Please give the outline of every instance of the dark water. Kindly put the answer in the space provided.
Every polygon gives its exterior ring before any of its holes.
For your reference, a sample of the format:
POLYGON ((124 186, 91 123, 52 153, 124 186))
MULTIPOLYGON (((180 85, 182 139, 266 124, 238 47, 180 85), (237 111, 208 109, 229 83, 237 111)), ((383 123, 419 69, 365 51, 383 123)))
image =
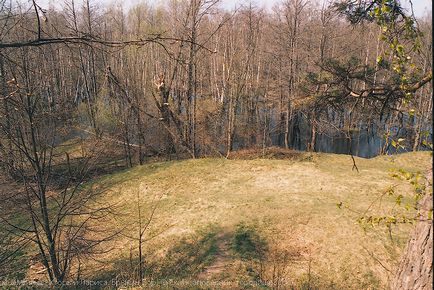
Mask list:
MULTIPOLYGON (((368 158, 378 156, 385 144, 384 138, 375 134, 369 134, 356 132, 351 135, 351 140, 344 135, 336 133, 334 135, 317 133, 316 137, 315 152, 319 152, 341 154, 350 154, 361 157, 368 158)), ((292 143, 291 149, 302 151, 306 151, 308 142, 310 141, 310 131, 301 131, 301 136, 297 137, 295 142, 292 143)), ((410 148, 396 150, 393 146, 389 145, 386 149, 386 153, 390 154, 406 152, 411 150, 411 145, 410 148)), ((278 136, 272 136, 272 146, 282 146, 278 140, 278 136)))
MULTIPOLYGON (((380 155, 383 150, 385 154, 394 154, 412 151, 414 137, 412 133, 405 130, 398 130, 398 128, 394 128, 391 131, 392 134, 387 143, 383 132, 374 129, 370 131, 366 130, 355 131, 350 134, 352 138, 348 138, 345 134, 336 132, 331 134, 316 133, 315 151, 318 152, 342 154, 350 154, 365 158, 371 158, 380 155), (399 137, 408 140, 403 143, 405 148, 396 148, 391 145, 392 139, 396 141, 399 137)), ((307 145, 310 140, 310 130, 304 130, 300 132, 299 142, 294 142, 293 149, 303 151, 307 151, 307 145)), ((419 144, 418 150, 428 150, 429 148, 419 144)), ((432 131, 431 132, 428 139, 432 141, 432 131)))
MULTIPOLYGON (((384 138, 377 135, 368 134, 364 133, 353 133, 351 139, 347 138, 347 137, 340 134, 333 136, 322 134, 317 134, 316 138, 316 142, 315 151, 320 152, 342 154, 352 154, 356 156, 367 158, 375 157, 380 154, 385 142, 384 138)), ((391 154, 396 153, 396 149, 392 146, 388 146, 386 151, 391 154)), ((306 150, 306 148, 296 148, 299 150, 306 150)), ((406 150, 401 149, 402 152, 406 150)))
MULTIPOLYGON (((350 154, 365 158, 371 158, 379 155, 383 152, 385 154, 391 154, 402 153, 412 151, 413 147, 414 133, 410 130, 397 126, 390 127, 390 136, 387 143, 384 136, 385 128, 385 124, 361 124, 350 133, 350 138, 341 131, 329 129, 327 133, 316 132, 315 152, 319 152, 341 154, 350 154), (391 145, 392 139, 396 141, 399 137, 407 140, 404 142, 405 148, 396 148, 391 145)), ((291 149, 302 151, 307 151, 307 145, 310 141, 311 129, 305 117, 301 117, 298 121, 298 128, 292 131, 289 144, 291 149)), ((275 133, 270 134, 270 141, 267 145, 283 147, 284 143, 281 136, 274 130, 275 133)), ((430 132, 428 138, 421 136, 420 142, 425 139, 432 143, 432 124, 425 124, 422 131, 430 132)), ((234 149, 239 149, 244 148, 241 141, 237 139, 234 149)), ((271 128, 277 128, 278 124, 278 119, 273 119, 270 125, 271 128)), ((419 145, 418 150, 429 150, 427 146, 419 145)), ((330 126, 332 128, 336 127, 336 123, 334 127, 330 126)))

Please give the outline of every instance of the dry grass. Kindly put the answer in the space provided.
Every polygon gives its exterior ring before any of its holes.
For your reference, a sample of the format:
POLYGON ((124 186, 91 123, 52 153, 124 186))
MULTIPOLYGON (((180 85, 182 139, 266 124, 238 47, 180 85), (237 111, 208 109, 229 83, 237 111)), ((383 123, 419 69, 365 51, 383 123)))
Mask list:
MULTIPOLYGON (((390 186, 396 184, 399 191, 410 192, 409 184, 390 177, 390 170, 400 168, 415 172, 426 170, 431 163, 431 155, 425 151, 394 156, 384 156, 371 159, 355 158, 360 173, 352 170, 352 158, 346 155, 324 154, 307 154, 283 160, 259 159, 247 160, 203 159, 154 163, 107 176, 97 181, 103 183, 113 183, 112 189, 105 199, 118 205, 116 220, 112 228, 125 227, 125 235, 135 235, 137 231, 137 193, 140 197, 142 210, 148 213, 157 201, 158 205, 146 237, 157 236, 146 242, 147 264, 164 259, 165 253, 183 238, 189 242, 198 231, 206 231, 211 225, 216 235, 217 259, 204 267, 196 277, 207 280, 224 279, 248 279, 244 266, 227 248, 231 234, 239 223, 251 225, 275 248, 296 250, 298 258, 290 262, 285 279, 300 281, 310 271, 310 278, 325 287, 348 289, 381 289, 386 286, 399 257, 410 230, 410 225, 401 225, 392 229, 392 236, 383 226, 365 231, 355 222, 360 214, 352 211, 362 212, 390 186), (341 201, 352 210, 339 209, 336 204, 341 201)), ((131 249, 136 253, 136 244, 123 235, 110 245, 116 249, 102 260, 115 266, 117 260, 123 259, 127 260, 131 249)), ((386 197, 375 204, 373 211, 382 214, 388 213, 395 205, 394 199, 386 197)))
POLYGON ((245 149, 231 152, 229 159, 253 160, 254 159, 278 159, 299 160, 308 159, 310 155, 301 151, 291 149, 287 149, 279 147, 269 147, 261 149, 260 148, 254 149, 245 149))

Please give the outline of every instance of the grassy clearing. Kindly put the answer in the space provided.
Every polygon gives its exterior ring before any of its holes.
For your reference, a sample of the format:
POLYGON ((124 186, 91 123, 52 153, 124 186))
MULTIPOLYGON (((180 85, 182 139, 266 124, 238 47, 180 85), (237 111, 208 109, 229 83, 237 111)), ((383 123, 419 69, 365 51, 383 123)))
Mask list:
MULTIPOLYGON (((400 225, 389 231, 381 226, 365 231, 355 223, 360 214, 352 211, 364 212, 390 185, 397 185, 396 190, 409 193, 412 188, 405 182, 391 178, 390 171, 399 167, 414 172, 426 170, 431 163, 431 155, 425 151, 370 159, 355 158, 360 173, 352 170, 352 158, 346 155, 324 154, 304 154, 303 158, 281 160, 261 159, 247 160, 203 159, 154 163, 103 177, 98 182, 102 184, 112 184, 111 189, 104 200, 117 205, 117 215, 112 228, 125 228, 124 233, 109 245, 115 249, 102 258, 105 266, 88 265, 88 275, 108 278, 127 270, 137 254, 137 243, 125 236, 137 234, 137 213, 138 199, 143 212, 149 214, 157 202, 157 207, 146 237, 154 237, 145 243, 146 266, 147 276, 156 279, 168 277, 187 277, 213 281, 221 280, 251 281, 266 280, 272 276, 271 269, 282 268, 281 275, 289 285, 307 289, 382 289, 387 285, 404 246, 410 229, 410 225, 400 225), (257 257, 245 260, 246 251, 251 254, 255 242, 238 233, 243 224, 249 235, 257 241, 266 241, 267 257, 261 260, 257 257), (347 204, 352 210, 341 210, 335 205, 340 202, 347 204)), ((386 196, 372 208, 373 213, 388 213, 395 205, 395 200, 386 196)), ((249 288, 253 284, 245 283, 243 287, 249 288)))

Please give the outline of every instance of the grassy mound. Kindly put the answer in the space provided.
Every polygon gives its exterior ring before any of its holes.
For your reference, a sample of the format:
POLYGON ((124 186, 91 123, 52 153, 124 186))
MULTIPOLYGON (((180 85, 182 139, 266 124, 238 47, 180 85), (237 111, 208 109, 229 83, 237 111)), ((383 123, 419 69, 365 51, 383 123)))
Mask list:
MULTIPOLYGON (((285 159, 237 159, 231 160, 210 158, 149 164, 101 178, 96 182, 112 185, 104 201, 116 205, 116 217, 110 227, 123 230, 121 235, 107 244, 113 250, 98 259, 105 263, 91 263, 86 266, 86 275, 102 278, 123 277, 127 279, 136 275, 138 244, 134 239, 138 230, 138 207, 145 221, 156 208, 145 234, 145 278, 153 283, 167 278, 192 279, 196 281, 221 282, 217 288, 251 288, 280 285, 284 289, 290 287, 316 289, 381 289, 387 286, 409 233, 411 225, 398 225, 390 228, 380 227, 364 229, 355 222, 367 209, 377 214, 387 214, 396 207, 395 199, 387 196, 379 198, 391 185, 404 194, 412 192, 409 182, 390 177, 392 170, 400 168, 413 172, 424 172, 431 163, 431 156, 427 151, 390 156, 383 156, 371 159, 355 158, 359 172, 352 170, 353 164, 351 156, 331 154, 312 154, 285 159), (348 209, 337 208, 340 202, 348 205, 348 209)), ((198 288, 215 288, 210 284, 198 284, 198 288)))

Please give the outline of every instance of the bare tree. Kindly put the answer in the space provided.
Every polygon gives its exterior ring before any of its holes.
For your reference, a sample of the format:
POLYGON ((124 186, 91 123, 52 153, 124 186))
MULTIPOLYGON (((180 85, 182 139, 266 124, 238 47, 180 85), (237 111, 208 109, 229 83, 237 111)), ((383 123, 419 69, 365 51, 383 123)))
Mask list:
MULTIPOLYGON (((16 203, 14 207, 9 208, 10 203, 2 203, 2 212, 1 221, 7 231, 20 238, 35 244, 39 250, 40 260, 44 266, 51 282, 62 283, 69 276, 72 265, 80 258, 91 253, 106 237, 95 238, 94 235, 98 230, 94 222, 107 216, 110 207, 99 204, 94 200, 104 192, 104 188, 83 188, 82 184, 93 161, 87 158, 77 168, 71 165, 68 153, 66 153, 66 172, 58 172, 55 166, 60 157, 57 151, 59 139, 68 124, 67 119, 70 115, 70 107, 62 100, 51 100, 45 96, 45 89, 37 85, 38 79, 29 75, 30 68, 23 72, 23 78, 16 78, 9 82, 11 92, 7 97, 7 102, 15 108, 13 114, 9 114, 9 120, 14 122, 9 127, 1 125, 2 134, 8 137, 12 145, 11 158, 3 161, 13 160, 13 163, 5 163, 12 175, 20 184, 16 194, 11 197, 16 203), (64 178, 59 179, 58 173, 64 178), (16 214, 20 213, 21 219, 16 214)), ((1 153, 2 157, 9 153, 2 148, 1 153)), ((24 59, 25 65, 29 61, 24 59)))

